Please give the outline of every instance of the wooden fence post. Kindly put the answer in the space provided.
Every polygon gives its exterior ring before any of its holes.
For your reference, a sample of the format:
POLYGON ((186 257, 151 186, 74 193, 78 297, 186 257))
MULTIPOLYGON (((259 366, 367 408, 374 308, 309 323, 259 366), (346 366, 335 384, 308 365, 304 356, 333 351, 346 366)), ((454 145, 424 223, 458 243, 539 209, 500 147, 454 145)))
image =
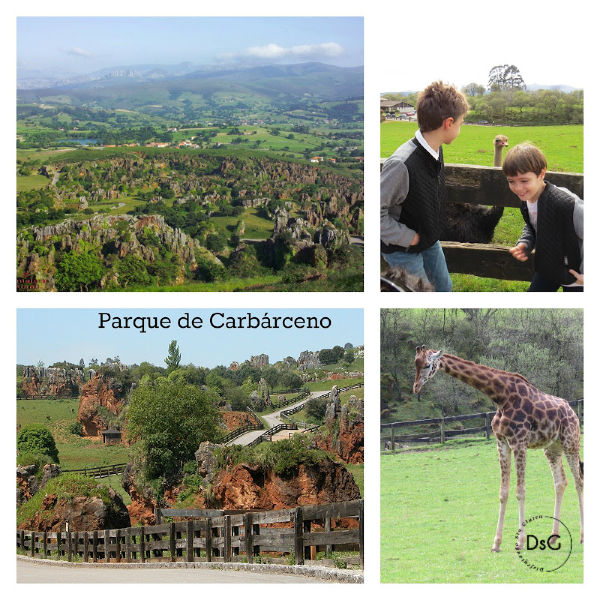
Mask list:
POLYGON ((61 548, 61 541, 62 541, 61 537, 61 533, 59 530, 57 533, 57 554, 58 558, 60 558, 62 549, 61 548))
POLYGON ((127 563, 131 562, 132 554, 131 546, 132 542, 131 528, 130 527, 126 529, 125 538, 126 549, 125 550, 125 560, 127 563))
POLYGON ((187 521, 186 526, 186 562, 194 562, 194 521, 187 521))
POLYGON ((109 545, 110 539, 109 530, 104 530, 104 542, 105 558, 105 562, 109 563, 110 561, 110 554, 109 545))
POLYGON ((120 563, 121 561, 121 530, 117 528, 116 535, 116 562, 120 563))
POLYGON ((440 423, 440 443, 443 444, 445 443, 445 420, 443 416, 442 419, 440 423))
POLYGON ((95 563, 98 561, 98 532, 99 531, 95 530, 92 533, 92 562, 95 563))
MULTIPOLYGON (((327 514, 324 520, 325 530, 326 532, 330 533, 332 529, 331 528, 331 523, 332 521, 331 516, 329 510, 328 510, 327 514)), ((330 555, 333 551, 333 545, 327 543, 326 548, 326 555, 330 555)))
POLYGON ((391 431, 391 443, 392 453, 395 453, 395 442, 394 427, 392 424, 391 431))
POLYGON ((72 562, 72 533, 70 530, 66 532, 67 544, 67 558, 68 562, 72 562))
POLYGON ((176 562, 176 535, 175 528, 176 526, 174 522, 171 522, 169 528, 169 546, 171 558, 170 556, 170 562, 176 562))
POLYGON ((47 531, 43 531, 43 554, 44 558, 48 558, 48 538, 47 531))
POLYGON ((34 557, 35 555, 35 543, 36 537, 35 539, 36 533, 35 531, 31 531, 31 546, 30 551, 31 557, 34 557))
POLYGON ((142 563, 145 563, 146 559, 145 550, 145 527, 141 525, 140 530, 140 559, 142 563))
POLYGON ((231 538, 232 534, 231 527, 231 515, 224 515, 224 546, 223 550, 224 558, 224 562, 231 562, 232 555, 231 538))
POLYGON ((249 512, 244 515, 245 542, 245 548, 247 559, 247 563, 249 564, 253 563, 253 536, 252 513, 249 512))
POLYGON ((206 522, 206 533, 205 537, 206 549, 206 558, 207 562, 212 562, 212 519, 207 517, 206 522))
POLYGON ((301 506, 294 509, 294 542, 295 564, 298 565, 303 565, 304 563, 303 519, 303 510, 301 506))
POLYGON ((89 560, 89 532, 85 531, 83 540, 84 546, 84 562, 88 562, 89 560))
POLYGON ((25 532, 24 530, 20 530, 19 534, 20 540, 20 547, 23 552, 25 549, 25 532))
POLYGON ((365 570, 364 569, 364 500, 360 502, 359 515, 359 549, 361 569, 365 570))

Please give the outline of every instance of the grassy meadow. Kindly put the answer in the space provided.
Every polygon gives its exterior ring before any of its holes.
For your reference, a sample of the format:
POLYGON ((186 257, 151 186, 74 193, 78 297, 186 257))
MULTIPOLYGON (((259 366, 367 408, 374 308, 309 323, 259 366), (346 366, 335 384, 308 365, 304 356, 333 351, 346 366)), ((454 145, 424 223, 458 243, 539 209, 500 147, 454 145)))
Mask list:
POLYGON ((78 398, 66 399, 17 400, 17 425, 42 424, 48 427, 54 436, 59 454, 61 469, 76 469, 129 462, 129 449, 121 445, 107 446, 102 443, 101 439, 93 440, 75 435, 69 432, 69 427, 77 421, 78 398))
MULTIPOLYGON (((569 528, 573 541, 571 554, 564 566, 553 572, 540 572, 527 567, 514 550, 514 537, 518 529, 518 505, 516 500, 514 463, 512 469, 511 486, 504 524, 502 551, 498 553, 491 552, 498 517, 500 474, 495 441, 477 441, 432 448, 425 451, 381 455, 381 582, 390 583, 583 583, 583 547, 579 542, 579 507, 573 479, 565 461, 568 483, 562 503, 561 521, 569 528)), ((529 450, 527 459, 525 517, 553 515, 554 487, 549 467, 542 450, 529 450)), ((548 558, 533 551, 522 553, 532 564, 548 558)), ((560 534, 565 546, 560 551, 565 559, 568 536, 561 526, 560 534)))
MULTIPOLYGON (((526 126, 522 127, 463 125, 459 137, 451 144, 443 147, 445 163, 449 163, 493 166, 494 149, 493 142, 496 135, 502 134, 508 137, 510 147, 526 141, 531 142, 541 148, 547 158, 549 170, 554 171, 583 173, 583 125, 549 126, 526 126)), ((451 275, 454 291, 526 291, 529 286, 528 282, 500 280, 453 273, 451 275)), ((380 154, 383 159, 390 156, 400 145, 413 136, 418 128, 416 123, 396 121, 386 121, 381 124, 380 154)), ((523 220, 518 208, 505 208, 504 213, 495 230, 492 243, 508 246, 513 246, 522 232, 523 220)))

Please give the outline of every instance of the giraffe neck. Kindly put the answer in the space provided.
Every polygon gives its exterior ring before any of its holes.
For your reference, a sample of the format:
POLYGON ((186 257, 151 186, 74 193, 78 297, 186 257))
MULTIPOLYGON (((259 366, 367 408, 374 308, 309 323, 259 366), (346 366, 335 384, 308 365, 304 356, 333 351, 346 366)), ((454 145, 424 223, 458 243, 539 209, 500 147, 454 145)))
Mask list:
POLYGON ((511 393, 515 392, 517 383, 530 385, 524 377, 519 374, 504 371, 472 362, 450 354, 443 354, 440 367, 448 374, 475 388, 490 397, 495 404, 502 405, 509 399, 511 393))

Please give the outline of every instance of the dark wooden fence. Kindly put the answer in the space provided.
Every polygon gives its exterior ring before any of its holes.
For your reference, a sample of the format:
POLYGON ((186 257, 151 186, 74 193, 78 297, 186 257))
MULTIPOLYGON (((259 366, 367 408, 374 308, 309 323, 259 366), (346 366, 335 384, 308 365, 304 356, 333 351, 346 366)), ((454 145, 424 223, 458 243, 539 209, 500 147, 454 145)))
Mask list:
MULTIPOLYGON (((381 434, 380 441, 382 450, 395 452, 398 444, 423 443, 443 443, 450 438, 464 437, 476 434, 484 434, 487 439, 492 436, 491 421, 497 411, 488 412, 449 416, 416 420, 387 423, 380 426, 381 434), (474 421, 484 422, 483 424, 467 428, 452 429, 452 424, 457 422, 474 421), (421 428, 421 432, 402 435, 397 433, 398 430, 421 428)), ((583 399, 568 402, 578 415, 581 424, 583 424, 583 399)))
POLYGON ((18 551, 37 558, 65 558, 70 561, 117 563, 176 562, 239 562, 243 557, 250 564, 265 551, 292 554, 296 565, 302 565, 318 547, 328 550, 336 546, 353 547, 359 551, 361 568, 364 564, 364 510, 363 499, 330 504, 307 506, 275 511, 227 514, 222 511, 207 511, 205 518, 153 525, 96 531, 40 532, 16 530, 16 546, 18 551), (334 527, 343 518, 354 518, 359 523, 357 527, 334 527))
POLYGON ((66 473, 80 473, 86 476, 96 478, 103 478, 115 474, 119 475, 123 473, 127 463, 95 467, 85 467, 81 469, 62 469, 61 472, 66 473))
MULTIPOLYGON (((533 276, 533 261, 519 262, 510 255, 508 247, 495 244, 465 243, 459 242, 441 241, 449 271, 453 273, 463 273, 498 279, 522 281, 530 281, 533 276)), ((521 201, 509 189, 505 176, 500 168, 457 164, 446 164, 445 168, 448 202, 520 208, 521 201)), ((546 180, 560 187, 565 187, 583 199, 584 174, 547 171, 546 180)))

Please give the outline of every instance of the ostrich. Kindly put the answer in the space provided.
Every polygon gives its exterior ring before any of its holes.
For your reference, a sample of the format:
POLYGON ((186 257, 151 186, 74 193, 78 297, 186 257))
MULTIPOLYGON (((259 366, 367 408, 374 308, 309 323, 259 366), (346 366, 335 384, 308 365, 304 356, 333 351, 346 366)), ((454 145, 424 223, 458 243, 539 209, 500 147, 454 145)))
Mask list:
MULTIPOLYGON (((479 205, 449 203, 446 212, 446 224, 441 236, 441 240, 476 243, 489 243, 492 239, 495 227, 503 214, 504 207, 486 207, 479 205)), ((494 167, 500 167, 502 163, 502 152, 504 147, 508 146, 508 138, 504 135, 497 135, 494 139, 494 167)))

